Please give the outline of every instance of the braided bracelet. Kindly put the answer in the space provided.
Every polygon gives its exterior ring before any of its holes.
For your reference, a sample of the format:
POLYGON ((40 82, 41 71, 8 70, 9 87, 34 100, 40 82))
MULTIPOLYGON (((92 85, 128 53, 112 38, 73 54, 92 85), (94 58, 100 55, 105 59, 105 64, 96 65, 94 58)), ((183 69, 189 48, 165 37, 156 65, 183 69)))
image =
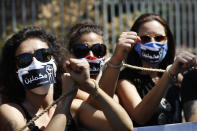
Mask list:
POLYGON ((123 65, 122 61, 121 64, 117 65, 112 64, 109 60, 107 63, 108 66, 116 69, 120 69, 123 65))
POLYGON ((174 82, 178 82, 178 78, 177 75, 173 75, 169 70, 172 65, 168 65, 166 69, 166 71, 168 75, 169 78, 174 82))

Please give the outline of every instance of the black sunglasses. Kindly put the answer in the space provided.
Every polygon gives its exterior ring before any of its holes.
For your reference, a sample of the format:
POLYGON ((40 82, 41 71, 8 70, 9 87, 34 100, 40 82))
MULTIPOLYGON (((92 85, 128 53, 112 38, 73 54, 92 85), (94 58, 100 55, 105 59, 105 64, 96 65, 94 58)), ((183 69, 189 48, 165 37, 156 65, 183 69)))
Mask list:
POLYGON ((89 48, 87 44, 76 44, 72 46, 71 51, 77 58, 83 58, 87 56, 90 50, 93 52, 94 56, 96 56, 98 58, 103 58, 101 57, 105 56, 106 52, 106 46, 103 44, 102 44, 96 43, 98 44, 94 44, 94 45, 90 47, 89 48))
POLYGON ((51 60, 52 56, 52 51, 48 48, 49 49, 43 48, 41 49, 39 49, 34 52, 34 54, 28 53, 24 53, 17 56, 16 57, 16 65, 20 68, 24 68, 28 66, 32 63, 32 58, 35 57, 38 61, 43 62, 49 62, 51 60))
POLYGON ((151 38, 154 38, 155 41, 158 42, 164 43, 167 39, 167 37, 162 35, 157 35, 153 36, 149 35, 142 35, 144 36, 140 36, 141 40, 141 43, 147 43, 151 41, 151 38))

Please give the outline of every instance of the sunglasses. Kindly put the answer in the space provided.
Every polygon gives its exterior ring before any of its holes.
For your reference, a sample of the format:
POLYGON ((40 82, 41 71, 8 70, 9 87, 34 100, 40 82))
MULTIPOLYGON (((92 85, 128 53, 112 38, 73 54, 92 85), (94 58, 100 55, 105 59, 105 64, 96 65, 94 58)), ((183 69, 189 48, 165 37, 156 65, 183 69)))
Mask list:
POLYGON ((17 56, 16 57, 16 65, 20 68, 24 68, 28 66, 32 63, 33 59, 31 58, 35 57, 38 61, 43 62, 49 62, 51 60, 52 56, 52 51, 48 48, 49 49, 41 48, 43 49, 39 49, 34 52, 34 54, 28 53, 24 53, 17 56))
POLYGON ((153 36, 147 35, 142 35, 144 36, 140 36, 141 40, 141 43, 146 43, 151 42, 151 38, 154 38, 155 41, 158 42, 164 43, 167 39, 167 37, 162 35, 157 35, 153 36))
POLYGON ((94 45, 90 47, 89 48, 87 44, 76 44, 72 46, 71 51, 77 58, 83 58, 87 56, 90 50, 93 52, 94 56, 96 56, 98 58, 103 58, 101 57, 105 56, 106 52, 106 46, 103 44, 102 44, 96 43, 98 44, 94 44, 94 45))

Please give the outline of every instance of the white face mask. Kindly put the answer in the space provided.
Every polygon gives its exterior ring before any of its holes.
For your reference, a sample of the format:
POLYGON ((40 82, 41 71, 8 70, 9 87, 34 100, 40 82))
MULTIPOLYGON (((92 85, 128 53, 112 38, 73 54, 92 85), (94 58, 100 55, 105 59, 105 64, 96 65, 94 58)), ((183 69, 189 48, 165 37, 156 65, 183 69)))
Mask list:
MULTIPOLYGON (((54 60, 55 59, 52 59, 48 62, 42 63, 44 62, 40 62, 35 59, 28 67, 22 68, 17 71, 18 77, 20 81, 27 90, 33 89, 36 88, 46 87, 46 85, 54 84, 56 82, 55 80, 57 68, 55 63, 54 60)), ((48 90, 47 91, 50 89, 42 89, 44 92, 44 90, 48 90)), ((51 87, 49 86, 48 86, 49 88, 51 87)), ((40 89, 38 89, 38 90, 42 90, 40 89)))
POLYGON ((39 95, 44 95, 48 93, 49 91, 49 90, 53 89, 53 84, 49 84, 51 85, 36 87, 38 88, 30 89, 31 93, 32 92, 39 95))

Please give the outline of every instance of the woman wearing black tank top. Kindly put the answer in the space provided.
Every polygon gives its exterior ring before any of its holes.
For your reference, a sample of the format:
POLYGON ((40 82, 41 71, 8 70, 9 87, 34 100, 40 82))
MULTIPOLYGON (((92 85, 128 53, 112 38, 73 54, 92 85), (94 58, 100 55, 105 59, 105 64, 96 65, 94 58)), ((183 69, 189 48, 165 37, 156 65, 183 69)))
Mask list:
MULTIPOLYGON (((134 46, 128 54, 126 61, 127 64, 143 67, 157 69, 168 69, 163 73, 153 72, 142 70, 134 70, 126 68, 122 71, 121 71, 117 88, 117 92, 121 102, 123 106, 127 111, 130 116, 134 121, 134 126, 148 126, 153 125, 168 124, 173 123, 182 122, 181 109, 181 104, 179 98, 179 89, 176 83, 178 82, 177 79, 178 74, 183 72, 196 65, 196 56, 192 54, 187 52, 183 52, 177 55, 174 62, 175 50, 175 44, 173 36, 168 25, 166 21, 158 15, 154 14, 143 14, 136 20, 131 29, 130 32, 136 32, 138 40, 132 43, 134 46), (171 64, 171 66, 167 66, 171 64)), ((128 34, 122 37, 129 38, 133 37, 128 34)))

